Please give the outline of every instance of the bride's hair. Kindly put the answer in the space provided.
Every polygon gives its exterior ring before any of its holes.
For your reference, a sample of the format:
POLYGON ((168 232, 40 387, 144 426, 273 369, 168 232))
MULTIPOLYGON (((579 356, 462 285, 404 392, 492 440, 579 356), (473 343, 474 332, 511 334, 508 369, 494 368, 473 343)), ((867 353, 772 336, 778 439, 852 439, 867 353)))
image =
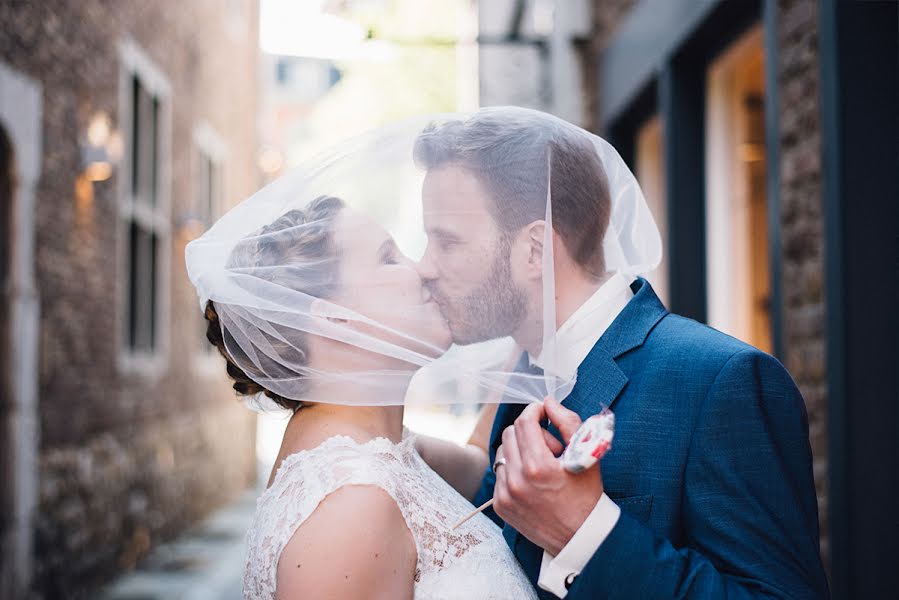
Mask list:
MULTIPOLYGON (((343 200, 330 196, 321 196, 312 201, 305 209, 295 209, 286 213, 270 224, 244 238, 235 247, 228 259, 228 268, 283 267, 293 262, 317 266, 312 274, 308 265, 302 271, 309 277, 299 282, 289 269, 274 268, 269 271, 260 268, 256 273, 268 273, 267 279, 276 284, 320 298, 327 298, 334 294, 339 284, 339 251, 334 246, 332 236, 334 229, 332 222, 344 205, 343 200), (286 235, 271 235, 285 230, 286 235)), ((226 339, 232 352, 241 352, 240 347, 220 321, 214 302, 210 299, 205 306, 205 318, 207 322, 206 339, 214 345, 225 359, 227 373, 234 382, 233 389, 240 395, 248 396, 263 393, 280 406, 295 411, 304 406, 303 402, 286 398, 267 389, 252 379, 255 374, 261 379, 275 376, 279 378, 302 377, 297 373, 288 371, 284 364, 303 365, 308 364, 308 350, 305 334, 294 330, 289 331, 289 343, 267 336, 269 342, 285 360, 270 362, 265 373, 256 369, 242 369, 226 348, 226 339)), ((254 364, 243 355, 240 364, 254 364)))

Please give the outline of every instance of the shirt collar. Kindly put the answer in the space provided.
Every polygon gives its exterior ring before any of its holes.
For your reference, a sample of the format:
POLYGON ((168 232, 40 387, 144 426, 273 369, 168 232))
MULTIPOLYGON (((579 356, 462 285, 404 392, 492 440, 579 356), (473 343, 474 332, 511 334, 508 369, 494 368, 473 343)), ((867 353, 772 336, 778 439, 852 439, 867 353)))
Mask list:
MULTIPOLYGON (((555 342, 556 366, 557 375, 567 378, 575 375, 578 367, 606 330, 617 317, 633 296, 630 286, 634 278, 616 272, 612 277, 602 284, 557 330, 555 342)), ((542 353, 536 358, 528 356, 531 365, 545 369, 545 359, 542 353)))

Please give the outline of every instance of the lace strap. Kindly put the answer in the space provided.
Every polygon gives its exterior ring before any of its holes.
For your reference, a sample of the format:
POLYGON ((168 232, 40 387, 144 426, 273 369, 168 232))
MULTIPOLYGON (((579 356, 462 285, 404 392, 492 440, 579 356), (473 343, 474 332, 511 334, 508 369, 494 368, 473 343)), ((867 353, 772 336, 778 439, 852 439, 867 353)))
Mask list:
MULTIPOLYGON (((402 467, 402 457, 396 446, 382 437, 363 444, 338 435, 315 448, 286 457, 279 467, 272 485, 257 501, 256 521, 248 534, 248 572, 264 573, 265 582, 255 582, 275 593, 277 566, 281 553, 296 531, 328 495, 347 485, 372 485, 384 490, 396 503, 409 527, 413 531, 403 492, 399 487, 399 471, 402 467)), ((254 582, 245 581, 245 586, 255 587, 254 582)), ((417 536, 413 535, 420 556, 417 536)))

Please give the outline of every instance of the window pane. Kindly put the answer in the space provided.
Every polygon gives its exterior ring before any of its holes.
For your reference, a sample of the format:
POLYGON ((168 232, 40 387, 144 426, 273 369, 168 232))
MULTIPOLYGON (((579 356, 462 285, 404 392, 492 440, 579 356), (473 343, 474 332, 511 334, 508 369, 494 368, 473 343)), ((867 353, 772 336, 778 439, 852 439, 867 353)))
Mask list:
POLYGON ((128 305, 129 315, 127 332, 129 349, 133 351, 151 352, 155 348, 157 337, 157 323, 156 314, 158 301, 157 297, 158 287, 157 279, 158 265, 158 239, 156 234, 151 234, 135 221, 129 223, 129 253, 128 262, 129 268, 128 305))
POLYGON ((159 99, 153 96, 151 104, 150 132, 151 142, 150 173, 150 201, 153 206, 158 205, 159 177, 159 99))
POLYGON ((140 155, 138 163, 138 200, 153 205, 153 196, 154 192, 153 177, 155 159, 154 155, 155 137, 155 130, 154 100, 145 89, 141 88, 139 97, 140 111, 140 119, 137 124, 140 130, 140 155))
POLYGON ((139 244, 138 235, 138 228, 135 222, 130 223, 128 234, 128 246, 129 250, 128 263, 128 303, 127 301, 128 313, 127 343, 129 350, 134 350, 137 346, 137 324, 139 319, 137 297, 138 299, 138 248, 139 244))
POLYGON ((148 350, 152 351, 156 349, 157 343, 157 319, 159 288, 158 273, 158 252, 159 250, 158 237, 155 233, 149 236, 149 263, 148 284, 149 306, 147 318, 149 331, 148 350))
POLYGON ((139 124, 141 119, 141 108, 140 104, 141 88, 138 78, 132 75, 131 82, 131 105, 132 117, 130 131, 131 129, 131 155, 130 159, 131 179, 131 189, 132 195, 136 196, 139 189, 139 179, 140 149, 141 141, 139 124))

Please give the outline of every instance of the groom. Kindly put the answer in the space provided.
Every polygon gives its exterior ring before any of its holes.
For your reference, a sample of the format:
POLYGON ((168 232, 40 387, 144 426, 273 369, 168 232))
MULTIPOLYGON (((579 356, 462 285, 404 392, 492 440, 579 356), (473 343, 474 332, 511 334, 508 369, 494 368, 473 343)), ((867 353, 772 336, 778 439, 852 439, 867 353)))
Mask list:
MULTIPOLYGON (((589 140, 572 132, 552 133, 551 178, 557 318, 557 367, 565 376, 577 372, 577 384, 562 405, 549 398, 544 406, 500 405, 490 439, 490 462, 474 504, 495 498, 493 517, 541 598, 826 598, 828 589, 819 554, 817 513, 804 401, 783 366, 765 353, 694 321, 668 313, 646 281, 605 274, 602 249, 611 209, 610 190, 601 164, 589 140), (597 467, 576 475, 563 471, 554 457, 580 422, 610 405, 617 417, 614 448, 597 467), (553 424, 545 436, 546 416, 553 424)), ((419 271, 447 319, 456 343, 464 344, 511 335, 525 351, 517 369, 539 372, 542 331, 542 249, 546 184, 545 131, 524 120, 489 112, 428 131, 416 142, 415 159, 426 171, 422 195, 428 246, 419 271)))

